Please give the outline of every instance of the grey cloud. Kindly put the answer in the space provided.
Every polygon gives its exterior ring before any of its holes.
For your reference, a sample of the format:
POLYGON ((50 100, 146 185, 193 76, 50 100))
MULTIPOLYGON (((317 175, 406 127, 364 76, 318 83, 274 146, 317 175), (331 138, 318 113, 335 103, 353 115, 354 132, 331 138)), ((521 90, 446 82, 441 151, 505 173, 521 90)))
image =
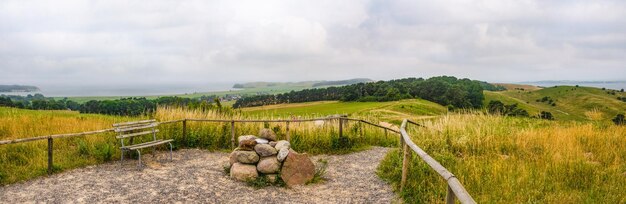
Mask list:
POLYGON ((45 84, 50 83, 95 84, 115 83, 119 84, 178 83, 253 81, 284 81, 334 79, 361 77, 384 79, 407 77, 425 77, 446 74, 492 81, 519 81, 556 79, 589 80, 626 79, 626 4, 622 1, 552 1, 527 0, 403 1, 199 1, 61 1, 47 2, 25 1, 4 1, 0 3, 0 83, 45 84))

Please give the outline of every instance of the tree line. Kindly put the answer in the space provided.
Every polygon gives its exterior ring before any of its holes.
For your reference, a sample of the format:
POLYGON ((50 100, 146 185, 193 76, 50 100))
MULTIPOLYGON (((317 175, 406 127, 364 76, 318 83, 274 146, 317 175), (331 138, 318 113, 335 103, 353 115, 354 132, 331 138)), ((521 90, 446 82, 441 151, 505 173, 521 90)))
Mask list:
POLYGON ((40 94, 30 95, 26 96, 10 96, 0 95, 0 106, 14 107, 23 109, 44 110, 73 110, 82 113, 89 113, 113 115, 128 116, 135 116, 153 113, 159 105, 168 106, 184 107, 190 109, 211 110, 209 109, 227 110, 221 104, 219 98, 215 96, 204 96, 197 98, 185 98, 173 96, 161 97, 154 99, 147 99, 143 97, 134 97, 111 100, 92 100, 82 104, 69 100, 65 98, 61 100, 55 100, 54 98, 46 97, 40 94))
POLYGON ((409 78, 386 81, 380 81, 368 83, 361 83, 338 87, 318 88, 293 91, 287 93, 272 95, 266 95, 248 96, 236 101, 233 107, 235 108, 259 106, 275 104, 308 102, 328 100, 351 101, 358 101, 362 102, 371 101, 394 101, 404 99, 419 98, 431 101, 452 108, 480 108, 484 99, 483 90, 503 90, 504 87, 494 85, 484 82, 467 79, 459 79, 449 76, 440 76, 427 79, 419 78, 409 78))

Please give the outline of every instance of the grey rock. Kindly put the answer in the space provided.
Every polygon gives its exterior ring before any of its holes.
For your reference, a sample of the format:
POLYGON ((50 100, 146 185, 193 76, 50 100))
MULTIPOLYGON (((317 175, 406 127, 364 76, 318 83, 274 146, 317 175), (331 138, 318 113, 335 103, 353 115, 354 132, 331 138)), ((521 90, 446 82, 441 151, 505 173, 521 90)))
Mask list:
POLYGON ((262 138, 258 138, 254 140, 258 143, 256 144, 267 144, 270 142, 267 140, 262 138))
POLYGON ((254 164, 258 162, 259 160, 259 155, 254 151, 235 151, 238 153, 235 153, 238 162, 246 164, 254 164))
POLYGON ((273 157, 263 157, 259 162, 256 167, 256 171, 257 170, 262 173, 267 174, 272 174, 276 173, 280 170, 281 164, 277 159, 278 158, 271 156, 273 157))
POLYGON ((269 142, 269 144, 270 146, 275 147, 275 145, 278 143, 276 141, 273 141, 269 142))
POLYGON ((254 148, 254 149, 256 152, 258 154, 263 157, 270 156, 277 154, 277 150, 269 145, 270 144, 257 144, 254 148))
POLYGON ((280 149, 277 156, 277 160, 281 162, 283 162, 288 155, 289 153, 289 148, 282 148, 284 149, 280 149))
POLYGON ((244 136, 239 136, 238 138, 238 142, 240 142, 244 140, 254 140, 258 138, 259 137, 257 137, 253 135, 242 135, 244 136))
POLYGON ((259 133, 259 137, 262 138, 266 139, 270 141, 275 141, 277 138, 275 133, 271 129, 265 128, 263 129, 261 129, 259 133))
POLYGON ((290 143, 288 141, 284 140, 281 140, 276 142, 278 143, 275 146, 275 148, 278 150, 285 148, 290 148, 290 143))

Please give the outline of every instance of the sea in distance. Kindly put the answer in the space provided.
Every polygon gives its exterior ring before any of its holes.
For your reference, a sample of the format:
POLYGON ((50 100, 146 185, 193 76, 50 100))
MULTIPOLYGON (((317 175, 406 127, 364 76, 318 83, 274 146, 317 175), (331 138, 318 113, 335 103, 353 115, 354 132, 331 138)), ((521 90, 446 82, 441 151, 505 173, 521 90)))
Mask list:
POLYGON ((144 96, 167 95, 189 94, 222 91, 237 90, 239 89, 232 88, 233 83, 213 83, 211 84, 198 84, 176 85, 108 85, 104 86, 92 85, 38 85, 41 91, 31 92, 0 92, 0 95, 20 95, 25 96, 29 94, 35 94, 40 93, 47 97, 75 97, 98 96, 144 96))

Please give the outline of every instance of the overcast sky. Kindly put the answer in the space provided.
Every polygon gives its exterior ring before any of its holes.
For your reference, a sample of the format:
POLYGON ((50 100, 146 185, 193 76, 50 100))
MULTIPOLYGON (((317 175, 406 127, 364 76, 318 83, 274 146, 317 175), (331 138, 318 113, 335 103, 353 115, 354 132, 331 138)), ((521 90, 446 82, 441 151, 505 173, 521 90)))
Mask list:
POLYGON ((497 82, 548 80, 626 80, 626 1, 498 0, 374 1, 364 0, 345 1, 329 0, 299 1, 234 1, 175 1, 169 0, 127 1, 106 0, 100 1, 14 1, 0 0, 0 84, 86 84, 138 84, 273 81, 330 80, 364 77, 379 79, 448 75, 497 82))

